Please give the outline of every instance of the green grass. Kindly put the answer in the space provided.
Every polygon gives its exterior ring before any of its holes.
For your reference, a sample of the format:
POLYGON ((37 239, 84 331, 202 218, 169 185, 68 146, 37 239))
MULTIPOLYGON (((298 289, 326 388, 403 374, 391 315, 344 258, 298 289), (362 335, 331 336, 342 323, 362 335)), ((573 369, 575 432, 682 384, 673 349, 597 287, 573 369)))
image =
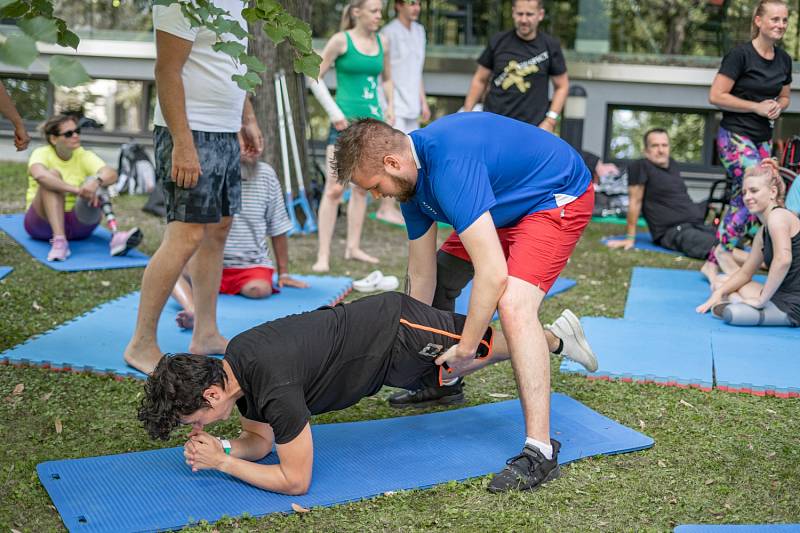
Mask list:
MULTIPOLYGON (((553 389, 578 399, 598 411, 655 438, 655 448, 643 452, 583 460, 563 468, 564 476, 539 492, 496 496, 484 490, 488 478, 442 485, 429 490, 403 492, 337 507, 313 509, 310 513, 234 519, 199 527, 206 530, 357 531, 422 531, 433 530, 500 531, 669 530, 680 523, 733 523, 800 522, 800 401, 622 383, 597 382, 558 373, 558 360, 553 359, 553 389)), ((46 531, 64 529, 36 475, 35 465, 46 460, 118 453, 164 446, 150 441, 134 419, 142 382, 92 375, 54 373, 39 369, 1 366, 0 375, 0 530, 46 531), (21 394, 12 394, 17 384, 25 384, 21 394), (64 430, 56 433, 57 420, 64 430)), ((57 273, 34 261, 6 235, 0 233, 0 265, 14 266, 14 272, 0 283, 0 352, 108 301, 138 288, 142 269, 72 273, 57 273)), ((639 265, 698 269, 699 262, 652 253, 609 251, 598 243, 599 237, 620 232, 617 225, 591 224, 564 274, 580 282, 574 289, 544 303, 543 320, 550 321, 566 306, 583 315, 622 316, 632 266, 639 265)), ((406 253, 404 231, 367 221, 364 239, 367 251, 382 257, 382 271, 403 277, 406 253)), ((480 372, 467 381, 468 400, 471 405, 495 401, 489 393, 517 394, 510 365, 498 365, 480 372)), ((144 252, 155 251, 164 225, 139 210, 145 199, 124 197, 115 202, 123 227, 136 223, 145 230, 144 252)), ((403 415, 387 408, 384 400, 392 391, 386 389, 346 410, 315 417, 316 424, 403 415)), ((22 211, 25 182, 22 165, 0 165, 0 213, 22 211)), ((316 241, 314 237, 291 238, 292 271, 309 274, 316 241)), ((333 273, 363 277, 371 268, 339 259, 333 260, 333 273)), ((235 435, 237 422, 232 420, 212 429, 215 434, 235 435)), ((335 246, 343 250, 344 224, 338 224, 335 246)), ((180 445, 183 440, 177 436, 168 445, 180 445)))

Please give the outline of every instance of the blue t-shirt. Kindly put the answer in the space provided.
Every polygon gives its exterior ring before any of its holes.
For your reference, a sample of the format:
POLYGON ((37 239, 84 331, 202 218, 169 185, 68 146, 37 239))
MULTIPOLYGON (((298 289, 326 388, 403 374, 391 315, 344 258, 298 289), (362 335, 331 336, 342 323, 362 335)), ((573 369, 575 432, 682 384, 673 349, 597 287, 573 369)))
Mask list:
POLYGON ((415 196, 401 205, 410 240, 414 240, 425 234, 435 220, 448 223, 460 234, 486 211, 490 212, 497 228, 510 227, 529 214, 562 206, 582 195, 588 188, 592 176, 579 154, 563 140, 535 126, 513 119, 487 112, 468 112, 446 116, 410 134, 419 165, 415 196))
POLYGON ((787 195, 785 200, 785 204, 786 208, 796 214, 800 215, 800 178, 796 178, 792 184, 787 195))

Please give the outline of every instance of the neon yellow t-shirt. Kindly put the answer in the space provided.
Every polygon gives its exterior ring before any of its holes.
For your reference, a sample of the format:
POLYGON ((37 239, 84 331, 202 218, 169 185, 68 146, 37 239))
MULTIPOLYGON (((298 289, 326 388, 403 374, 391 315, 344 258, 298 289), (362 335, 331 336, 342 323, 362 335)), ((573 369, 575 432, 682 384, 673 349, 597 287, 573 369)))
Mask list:
MULTIPOLYGON (((69 160, 63 160, 57 154, 53 146, 47 145, 35 149, 30 156, 28 164, 29 173, 28 180, 28 187, 26 195, 26 209, 31 206, 40 185, 30 174, 30 167, 34 164, 41 164, 49 170, 57 170, 65 182, 76 187, 80 187, 88 177, 97 174, 100 169, 106 165, 104 161, 94 153, 81 147, 75 150, 69 160)), ((74 208, 76 195, 67 193, 65 197, 65 212, 70 211, 74 208)))

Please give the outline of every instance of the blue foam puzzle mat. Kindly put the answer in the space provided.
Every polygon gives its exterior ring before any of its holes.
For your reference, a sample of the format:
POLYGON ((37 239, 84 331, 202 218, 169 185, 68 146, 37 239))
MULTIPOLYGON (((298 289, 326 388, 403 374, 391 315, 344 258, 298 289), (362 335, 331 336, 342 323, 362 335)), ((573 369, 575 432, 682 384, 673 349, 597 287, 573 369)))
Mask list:
MULTIPOLYGON (((590 317, 580 320, 587 338, 598 359, 600 368, 592 376, 603 378, 652 382, 662 384, 694 386, 710 390, 713 384, 713 367, 711 333, 707 328, 681 328, 681 335, 676 335, 675 329, 666 324, 649 323, 623 319, 599 318, 590 317)), ((583 366, 564 358, 561 369, 565 372, 587 374, 583 366)))
MULTIPOLYGON (((654 243, 650 234, 646 232, 637 234, 634 243, 634 248, 636 249, 664 253, 674 255, 681 255, 679 252, 659 246, 654 243)), ((615 235, 613 236, 605 237, 601 239, 602 244, 606 244, 610 241, 626 239, 626 235, 615 235)))
MULTIPOLYGON (((46 365, 54 369, 65 368, 112 373, 119 375, 143 378, 143 374, 125 364, 121 357, 134 329, 140 294, 135 292, 101 305, 87 313, 48 332, 33 338, 0 354, 0 359, 15 363, 46 365)), ((278 294, 265 299, 250 299, 242 296, 219 295, 217 314, 220 333, 228 338, 263 322, 315 309, 321 306, 334 304, 348 293, 352 285, 351 278, 324 276, 294 276, 310 284, 306 289, 285 288, 278 294)), ((191 331, 178 329, 173 317, 180 308, 175 303, 168 303, 159 320, 157 332, 160 348, 166 353, 187 352, 191 337, 191 331)))
POLYGON ((46 258, 50 248, 50 243, 46 241, 35 240, 28 235, 23 226, 24 214, 12 214, 10 215, 0 215, 0 229, 5 232, 19 244, 32 256, 45 266, 58 271, 78 271, 145 267, 150 257, 136 250, 131 250, 124 256, 112 257, 109 253, 110 232, 99 225, 87 239, 70 241, 71 256, 65 261, 48 262, 46 258))
MULTIPOLYGON (((44 462, 36 466, 39 478, 50 496, 68 530, 84 532, 152 531, 178 528, 200 520, 214 522, 224 516, 234 517, 246 513, 255 516, 292 511, 292 502, 307 508, 344 503, 400 490, 423 488, 453 480, 462 480, 499 471, 504 467, 506 459, 519 453, 524 425, 519 401, 513 400, 450 411, 380 420, 313 426, 314 464, 312 484, 308 494, 301 496, 285 496, 255 488, 219 472, 205 471, 192 474, 184 462, 181 447, 101 457, 44 462)), ((552 436, 563 443, 558 461, 563 464, 594 455, 630 452, 652 447, 653 440, 594 411, 579 402, 564 395, 553 394, 551 405, 552 436)), ((273 453, 263 462, 276 463, 273 453)))
POLYGON ((800 336, 783 335, 783 331, 790 331, 790 328, 752 328, 738 327, 738 331, 716 330, 712 332, 712 342, 717 386, 721 389, 733 392, 748 392, 759 395, 800 396, 800 336), (773 334, 768 337, 753 334, 756 329, 769 331, 773 334))
POLYGON ((694 524, 690 525, 679 525, 674 530, 675 533, 800 533, 800 524, 694 524))
POLYGON ((0 266, 0 279, 4 278, 13 271, 13 267, 4 266, 0 266))
MULTIPOLYGON (((468 310, 472 286, 472 281, 470 281, 464 288, 459 296, 456 300, 455 307, 455 312, 461 314, 466 315, 468 310)), ((566 291, 570 289, 576 285, 576 281, 568 278, 558 278, 553 285, 545 298, 549 298, 566 291)), ((496 311, 491 320, 498 320, 498 315, 496 311)))
MULTIPOLYGON (((594 319, 583 319, 589 343, 598 354, 600 369, 595 376, 637 381, 653 381, 653 373, 641 374, 642 362, 639 355, 648 344, 652 353, 645 357, 661 356, 665 362, 670 356, 675 359, 674 368, 679 369, 686 363, 683 355, 695 353, 701 346, 683 345, 687 341, 709 343, 715 378, 712 384, 721 390, 785 397, 800 397, 800 361, 796 354, 800 352, 800 328, 778 327, 739 327, 726 324, 709 313, 700 316, 694 309, 708 298, 709 285, 700 271, 637 267, 633 271, 623 320, 615 321, 609 318, 605 328, 593 326, 594 319), (629 345, 637 346, 635 351, 629 345)), ((564 359, 561 368, 566 372, 586 373, 579 366, 564 359)), ((689 384, 707 388, 707 378, 697 373, 689 384)), ((756 281, 764 282, 764 276, 755 276, 756 281)), ((676 371, 667 375, 678 378, 676 371)), ((674 384, 685 385, 679 378, 674 384)))

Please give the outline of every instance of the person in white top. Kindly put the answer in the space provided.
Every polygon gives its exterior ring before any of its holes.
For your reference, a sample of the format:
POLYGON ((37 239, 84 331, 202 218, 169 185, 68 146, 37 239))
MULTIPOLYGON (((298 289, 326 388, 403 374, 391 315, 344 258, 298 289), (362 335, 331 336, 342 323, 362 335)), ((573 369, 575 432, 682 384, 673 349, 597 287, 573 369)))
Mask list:
MULTIPOLYGON (((419 129, 421 119, 424 123, 430 119, 430 110, 427 102, 422 74, 425 60, 426 34, 424 27, 417 22, 421 9, 420 0, 396 0, 394 4, 396 17, 385 26, 380 33, 389 37, 392 74, 394 82, 394 102, 395 118, 394 127, 405 133, 419 129)), ((377 219, 396 224, 404 224, 403 216, 393 198, 383 198, 376 214, 377 219)))
MULTIPOLYGON (((162 356, 156 337, 157 322, 169 295, 184 268, 188 267, 193 281, 192 290, 196 307, 195 326, 188 350, 195 354, 223 354, 228 342, 219 332, 216 319, 216 304, 222 269, 223 249, 233 216, 240 209, 241 197, 240 153, 258 156, 263 149, 263 140, 252 107, 245 94, 231 78, 236 74, 243 74, 243 66, 233 61, 230 56, 212 49, 218 37, 206 27, 195 27, 183 16, 179 3, 168 6, 153 5, 153 21, 156 45, 155 77, 158 97, 155 113, 154 148, 157 176, 164 188, 168 223, 163 240, 144 272, 135 332, 124 352, 125 362, 146 373, 151 372, 162 356)), ((215 0, 215 5, 224 10, 243 27, 248 27, 241 14, 243 6, 240 0, 215 0)), ((232 34, 225 34, 223 40, 236 40, 232 34)), ((242 45, 247 46, 247 39, 238 39, 242 45)))

